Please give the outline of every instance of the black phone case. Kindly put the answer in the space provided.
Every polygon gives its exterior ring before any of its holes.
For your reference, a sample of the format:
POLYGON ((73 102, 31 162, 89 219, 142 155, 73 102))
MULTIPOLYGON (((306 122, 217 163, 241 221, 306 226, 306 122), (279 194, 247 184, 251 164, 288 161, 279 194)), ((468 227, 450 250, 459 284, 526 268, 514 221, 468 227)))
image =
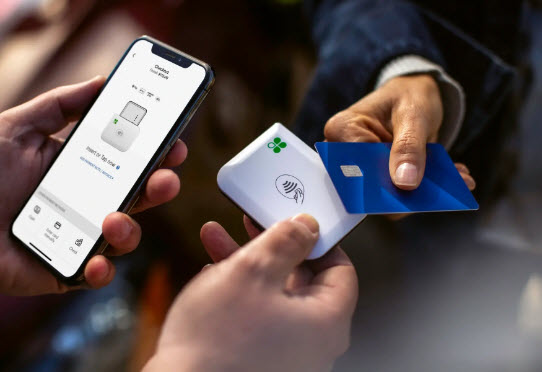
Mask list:
MULTIPOLYGON (((183 66, 188 62, 197 64, 203 67, 206 72, 205 78, 178 118, 170 131, 166 136, 142 173, 119 207, 118 211, 128 213, 138 200, 142 188, 150 176, 161 164, 169 150, 173 146, 192 117, 208 93, 214 83, 215 77, 214 70, 206 63, 148 36, 144 35, 134 40, 126 50, 112 71, 101 89, 75 126, 43 175, 37 184, 41 182, 64 149, 66 145, 78 128, 90 109, 95 103, 97 98, 105 88, 135 43, 141 40, 145 40, 152 43, 152 52, 176 64, 183 66)), ((107 248, 107 243, 101 235, 74 275, 70 277, 65 277, 36 252, 30 248, 13 234, 13 226, 10 226, 10 235, 21 247, 34 256, 56 277, 67 285, 80 285, 84 280, 84 269, 90 258, 103 252, 107 248)), ((35 191, 35 189, 24 202, 16 215, 18 217, 35 191)))

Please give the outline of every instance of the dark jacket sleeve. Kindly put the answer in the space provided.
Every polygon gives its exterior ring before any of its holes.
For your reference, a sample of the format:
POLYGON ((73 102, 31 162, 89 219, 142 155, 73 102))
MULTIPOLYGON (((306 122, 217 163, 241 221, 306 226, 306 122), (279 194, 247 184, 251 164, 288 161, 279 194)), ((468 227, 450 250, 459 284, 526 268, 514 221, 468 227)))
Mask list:
POLYGON ((440 65, 461 84, 466 93, 467 107, 465 119, 461 132, 452 149, 452 153, 462 153, 480 135, 508 92, 514 75, 513 70, 490 52, 447 22, 409 2, 396 0, 323 0, 306 2, 312 29, 312 36, 317 48, 318 62, 313 79, 297 117, 295 128, 296 133, 310 145, 323 138, 323 127, 331 116, 355 102, 373 90, 376 79, 383 66, 396 57, 407 54, 415 54, 426 58, 440 65))

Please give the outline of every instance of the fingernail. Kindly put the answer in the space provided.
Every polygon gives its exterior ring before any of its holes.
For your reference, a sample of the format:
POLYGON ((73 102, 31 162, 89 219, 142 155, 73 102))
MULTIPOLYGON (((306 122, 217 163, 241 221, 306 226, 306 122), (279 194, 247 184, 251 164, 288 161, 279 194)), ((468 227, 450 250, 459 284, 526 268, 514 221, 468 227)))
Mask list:
POLYGON ((99 273, 98 278, 99 280, 103 280, 107 278, 109 274, 110 268, 109 270, 109 266, 106 262, 105 268, 99 273))
POLYGON ((294 221, 299 222, 303 224, 313 233, 318 233, 319 231, 319 225, 315 218, 310 215, 304 213, 302 214, 297 215, 291 219, 294 221))
POLYGON ((474 180, 470 178, 467 178, 465 181, 466 184, 469 190, 472 191, 476 188, 476 184, 474 180))
POLYGON ((133 230, 133 225, 129 222, 125 220, 125 222, 124 220, 121 227, 119 230, 119 234, 118 236, 119 240, 124 240, 128 238, 132 232, 133 230))
POLYGON ((109 276, 110 268, 109 263, 102 256, 100 261, 99 257, 97 260, 98 262, 94 261, 94 262, 92 266, 92 270, 89 277, 90 278, 92 283, 102 282, 109 276))
POLYGON ((410 163, 403 163, 396 169, 395 176, 395 184, 402 186, 417 186, 418 171, 416 166, 410 163))

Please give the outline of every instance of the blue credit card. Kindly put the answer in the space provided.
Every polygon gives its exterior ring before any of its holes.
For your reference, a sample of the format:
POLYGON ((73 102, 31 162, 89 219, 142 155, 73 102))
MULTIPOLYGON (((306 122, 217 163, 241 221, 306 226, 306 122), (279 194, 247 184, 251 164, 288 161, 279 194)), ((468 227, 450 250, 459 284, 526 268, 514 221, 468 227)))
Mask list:
POLYGON ((466 185, 445 149, 439 144, 428 144, 426 167, 424 177, 420 185, 417 189, 410 191, 401 190, 393 184, 389 172, 389 162, 391 143, 357 143, 317 142, 315 146, 347 211, 351 213, 378 214, 475 210, 480 207, 466 185))

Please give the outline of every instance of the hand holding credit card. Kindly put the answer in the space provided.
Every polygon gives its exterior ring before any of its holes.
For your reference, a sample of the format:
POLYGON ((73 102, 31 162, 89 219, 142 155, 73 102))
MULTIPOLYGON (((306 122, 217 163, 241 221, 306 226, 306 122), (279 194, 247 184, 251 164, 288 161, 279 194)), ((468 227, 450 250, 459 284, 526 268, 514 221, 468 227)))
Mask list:
POLYGON ((317 142, 315 146, 334 185, 346 210, 350 213, 381 214, 446 211, 478 210, 478 205, 446 151, 440 144, 428 144, 425 174, 420 186, 416 190, 406 191, 397 188, 392 182, 388 168, 391 144, 387 143, 361 143, 317 142))
POLYGON ((218 184, 222 192, 235 203, 258 224, 266 229, 277 222, 301 213, 306 213, 315 217, 320 226, 320 237, 308 259, 320 257, 333 247, 369 214, 383 214, 477 209, 478 205, 443 147, 439 145, 428 145, 426 170, 425 175, 418 189, 411 191, 400 190, 391 181, 388 165, 391 144, 377 143, 317 143, 316 147, 320 156, 284 126, 277 123, 263 133, 221 168, 217 177, 218 184))

